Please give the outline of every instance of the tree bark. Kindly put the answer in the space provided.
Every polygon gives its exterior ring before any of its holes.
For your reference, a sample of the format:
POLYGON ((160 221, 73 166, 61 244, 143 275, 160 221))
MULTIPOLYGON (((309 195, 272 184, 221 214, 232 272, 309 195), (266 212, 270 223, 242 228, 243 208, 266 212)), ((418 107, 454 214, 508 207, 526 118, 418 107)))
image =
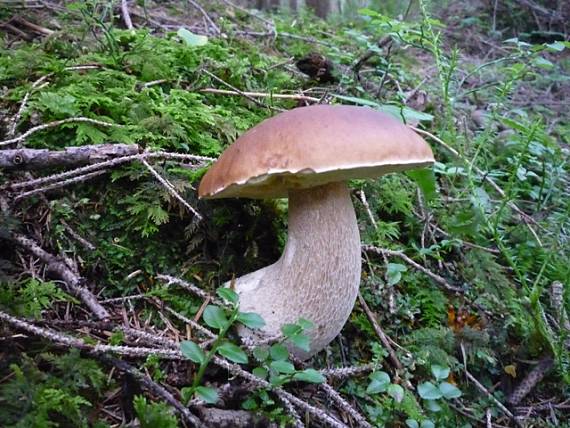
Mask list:
POLYGON ((113 158, 138 154, 140 149, 138 145, 118 144, 102 144, 100 145, 90 145, 75 147, 68 147, 60 151, 53 151, 46 149, 22 149, 0 150, 0 167, 6 170, 41 169, 56 167, 78 166, 78 165, 98 163, 113 158))

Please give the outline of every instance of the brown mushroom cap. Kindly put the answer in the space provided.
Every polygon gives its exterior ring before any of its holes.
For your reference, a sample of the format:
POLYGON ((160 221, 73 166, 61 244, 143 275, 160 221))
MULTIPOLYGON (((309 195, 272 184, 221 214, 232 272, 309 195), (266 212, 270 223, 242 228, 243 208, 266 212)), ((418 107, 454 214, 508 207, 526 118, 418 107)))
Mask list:
POLYGON ((266 120, 248 131, 229 146, 203 178, 199 187, 199 197, 211 198, 239 197, 256 198, 273 198, 286 197, 289 189, 313 187, 330 182, 361 178, 373 178, 387 173, 431 165, 435 160, 428 144, 417 134, 391 116, 366 107, 346 106, 314 105, 284 112, 266 120))

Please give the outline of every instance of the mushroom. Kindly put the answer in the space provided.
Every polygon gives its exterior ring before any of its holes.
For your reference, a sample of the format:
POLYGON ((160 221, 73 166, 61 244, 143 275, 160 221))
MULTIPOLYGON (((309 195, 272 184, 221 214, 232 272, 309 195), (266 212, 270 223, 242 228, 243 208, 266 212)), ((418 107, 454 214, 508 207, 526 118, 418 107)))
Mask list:
MULTIPOLYGON (((315 326, 307 332, 310 339, 309 353, 297 348, 291 350, 296 357, 305 360, 321 350, 338 335, 349 317, 357 297, 361 273, 361 246, 358 226, 347 183, 351 179, 376 177, 387 173, 427 166, 434 162, 432 151, 422 138, 391 116, 366 107, 315 105, 284 112, 264 121, 248 131, 227 148, 201 180, 198 195, 203 198, 245 197, 250 198, 288 198, 288 238, 282 256, 273 264, 238 278, 233 285, 240 298, 240 310, 260 314, 266 323, 261 333, 267 337, 279 335, 282 324, 297 322, 301 317, 310 320, 315 326)), ((251 332, 241 330, 239 334, 252 336, 251 332)))

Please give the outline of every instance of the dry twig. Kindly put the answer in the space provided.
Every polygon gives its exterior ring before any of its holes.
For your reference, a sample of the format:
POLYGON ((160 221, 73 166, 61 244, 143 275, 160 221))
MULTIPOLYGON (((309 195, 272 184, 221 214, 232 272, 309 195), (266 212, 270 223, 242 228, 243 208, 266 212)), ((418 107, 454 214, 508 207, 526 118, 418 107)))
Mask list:
POLYGON ((69 293, 77 297, 84 302, 97 318, 102 319, 107 319, 111 316, 106 309, 98 302, 94 294, 83 286, 84 280, 69 268, 64 261, 42 249, 36 242, 20 234, 12 234, 11 239, 18 245, 41 260, 46 266, 49 271, 51 271, 61 278, 66 285, 69 293))
POLYGON ((432 272, 428 269, 411 259, 407 255, 400 251, 395 251, 387 249, 377 247, 369 245, 363 245, 362 248, 364 251, 371 252, 381 255, 385 255, 398 257, 416 269, 421 271, 448 290, 457 293, 463 293, 462 289, 451 285, 442 277, 432 272))

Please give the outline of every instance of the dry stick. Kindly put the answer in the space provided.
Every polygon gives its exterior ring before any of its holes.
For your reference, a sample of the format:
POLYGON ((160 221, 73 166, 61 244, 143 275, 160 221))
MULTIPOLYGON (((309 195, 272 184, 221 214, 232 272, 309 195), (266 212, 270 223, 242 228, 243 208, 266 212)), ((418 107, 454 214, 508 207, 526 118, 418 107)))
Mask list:
MULTIPOLYGON (((535 230, 529 223, 537 224, 537 222, 530 216, 523 211, 512 201, 508 201, 507 205, 521 216, 533 236, 541 248, 543 245, 535 230)), ((459 152, 437 137, 429 132, 409 125, 409 128, 421 134, 426 135, 438 143, 448 151, 458 158, 468 163, 468 162, 459 152)), ((495 182, 491 177, 479 168, 473 165, 475 171, 502 197, 506 197, 505 193, 495 182)))
POLYGON ((167 285, 175 284, 189 291, 195 295, 205 300, 208 299, 214 303, 219 305, 223 305, 223 302, 219 299, 213 296, 209 293, 200 288, 195 285, 181 279, 169 275, 159 274, 155 277, 160 280, 165 281, 167 285))
POLYGON ((12 149, 0 151, 0 167, 5 170, 16 169, 39 169, 64 166, 74 166, 84 164, 93 164, 117 157, 139 154, 139 146, 135 144, 98 144, 73 147, 66 147, 62 150, 34 149, 12 149))
POLYGON ((152 380, 149 376, 144 374, 127 363, 121 360, 104 355, 98 357, 103 361, 109 363, 121 371, 129 374, 135 379, 144 387, 152 393, 158 396, 168 404, 171 405, 182 418, 193 427, 203 427, 205 426, 196 416, 191 413, 189 409, 178 400, 165 388, 156 382, 152 380))
POLYGON ((36 89, 41 86, 43 87, 42 83, 43 84, 47 84, 47 82, 43 82, 52 74, 49 74, 41 77, 32 83, 30 90, 26 93, 18 110, 15 116, 12 118, 8 133, 6 134, 10 137, 14 137, 16 132, 16 128, 19 121, 27 105, 30 96, 34 89, 36 89))
POLYGON ((295 100, 315 102, 319 102, 320 98, 302 95, 292 94, 269 93, 259 92, 246 92, 248 91, 239 92, 231 90, 227 90, 212 88, 205 88, 198 91, 204 93, 210 93, 224 95, 232 95, 241 96, 258 97, 262 98, 264 97, 278 99, 290 99, 295 100))
POLYGON ((200 12, 211 27, 214 31, 215 34, 217 35, 221 34, 221 30, 219 28, 213 21, 208 14, 198 3, 193 0, 188 0, 188 4, 189 3, 200 12))
POLYGON ((348 378, 356 375, 360 375, 372 371, 376 368, 375 364, 370 363, 365 365, 352 367, 333 368, 329 369, 324 369, 320 370, 320 373, 330 379, 337 379, 339 380, 348 378))
POLYGON ((364 251, 371 252, 381 255, 395 256, 400 258, 413 267, 421 271, 448 290, 458 293, 463 293, 464 291, 460 288, 453 286, 447 282, 444 278, 432 272, 423 266, 419 264, 400 251, 395 251, 387 249, 377 247, 369 245, 362 245, 362 248, 364 251))
POLYGON ((260 102, 255 98, 248 95, 242 91, 230 84, 226 82, 212 73, 205 69, 201 71, 216 81, 236 92, 240 95, 251 101, 260 107, 267 108, 280 111, 284 111, 283 109, 275 108, 277 107, 272 107, 260 102))
POLYGON ((348 428, 346 425, 329 415, 324 411, 309 404, 290 393, 278 387, 274 387, 268 382, 246 371, 236 364, 233 364, 215 355, 212 360, 218 366, 227 370, 234 375, 239 376, 262 388, 271 390, 281 398, 290 401, 296 406, 312 415, 316 418, 334 428, 348 428))
POLYGON ((90 173, 58 182, 39 188, 25 192, 19 194, 14 200, 14 202, 18 202, 21 200, 37 194, 44 193, 48 191, 60 188, 72 184, 85 181, 96 177, 104 174, 108 171, 96 171, 91 173, 90 173))
POLYGON ((399 360, 386 335, 381 328, 376 319, 374 314, 367 304, 365 300, 359 291, 358 295, 358 299, 360 304, 364 310, 374 329, 377 335, 388 352, 390 358, 396 369, 401 370, 403 369, 403 366, 399 360))
POLYGON ((210 162, 214 160, 213 158, 175 153, 163 152, 146 152, 141 154, 116 158, 110 160, 64 172, 48 176, 12 184, 4 187, 14 190, 41 185, 54 181, 58 181, 70 177, 83 174, 101 169, 113 167, 124 163, 136 160, 160 158, 178 160, 188 160, 200 162, 210 162))
POLYGON ((165 188, 169 192, 187 208, 192 214, 198 218, 198 220, 202 220, 203 218, 201 214, 197 211, 186 201, 182 197, 176 190, 172 184, 166 179, 161 176, 144 158, 140 161, 155 177, 165 188))
MULTIPOLYGON (((54 75, 54 73, 49 73, 41 77, 32 83, 30 90, 26 93, 16 114, 12 119, 7 135, 12 138, 15 134, 17 124, 27 105, 27 102, 32 93, 36 89, 40 89, 49 83, 45 82, 48 78, 54 75)), ((75 66, 67 67, 62 70, 66 71, 77 71, 91 69, 102 68, 98 65, 81 65, 79 66, 75 66)))
POLYGON ((75 117, 51 122, 33 127, 28 130, 23 134, 17 137, 6 140, 0 142, 0 146, 2 146, 17 143, 23 141, 33 134, 47 129, 59 126, 63 124, 72 123, 88 123, 97 125, 101 126, 112 127, 117 127, 122 128, 125 126, 119 124, 111 123, 89 118, 85 117, 75 117))
POLYGON ((180 351, 171 349, 140 347, 118 346, 103 344, 90 345, 83 340, 72 336, 48 329, 36 326, 24 320, 12 316, 4 312, 0 311, 0 319, 17 328, 28 332, 34 335, 48 339, 56 344, 76 348, 97 354, 109 353, 113 353, 130 357, 145 358, 151 355, 156 355, 164 359, 177 360, 185 360, 180 351))
POLYGON ((41 260, 46 266, 49 271, 51 271, 61 278, 67 286, 68 292, 83 301, 86 305, 94 314, 98 319, 107 319, 111 316, 104 307, 98 302, 96 297, 87 289, 81 286, 85 280, 75 273, 66 265, 64 261, 42 249, 38 244, 31 239, 19 234, 12 234, 11 239, 23 248, 41 260))
POLYGON ((129 12, 128 7, 127 0, 121 0, 121 7, 120 5, 121 10, 121 14, 126 27, 130 30, 133 30, 134 28, 129 12))
POLYGON ((344 399, 332 386, 327 383, 324 383, 319 385, 331 399, 335 402, 339 409, 345 411, 352 416, 354 420, 358 423, 358 426, 366 428, 372 428, 372 426, 359 412, 355 410, 353 406, 344 399))
POLYGON ((514 421, 517 426, 522 427, 521 423, 518 420, 498 399, 494 397, 490 391, 484 386, 468 371, 464 370, 466 376, 476 387, 478 389, 495 403, 498 408, 506 415, 514 421))

